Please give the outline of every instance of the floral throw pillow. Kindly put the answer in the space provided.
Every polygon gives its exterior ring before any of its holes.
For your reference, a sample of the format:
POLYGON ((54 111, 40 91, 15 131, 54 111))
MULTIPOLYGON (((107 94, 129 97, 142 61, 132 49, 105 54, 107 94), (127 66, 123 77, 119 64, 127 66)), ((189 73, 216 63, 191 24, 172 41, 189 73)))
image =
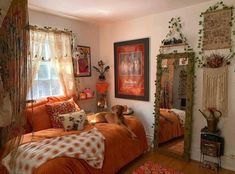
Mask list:
POLYGON ((76 130, 82 130, 84 127, 85 122, 87 119, 87 118, 86 114, 84 110, 80 110, 82 111, 76 112, 76 114, 74 116, 74 121, 73 119, 74 123, 73 129, 76 130))
POLYGON ((86 115, 84 111, 85 110, 82 110, 78 112, 73 112, 65 114, 62 114, 58 116, 63 126, 65 131, 76 130, 82 130, 84 127, 85 122, 87 118, 86 119, 86 115))
POLYGON ((74 118, 72 117, 72 113, 68 113, 66 114, 62 114, 58 116, 62 124, 65 131, 68 131, 73 130, 74 122, 74 118))
POLYGON ((63 101, 65 102, 60 102, 50 103, 45 105, 47 111, 50 117, 51 123, 53 128, 63 128, 63 126, 58 116, 60 115, 58 114, 64 114, 72 112, 75 112, 76 110, 74 103, 70 101, 63 101))

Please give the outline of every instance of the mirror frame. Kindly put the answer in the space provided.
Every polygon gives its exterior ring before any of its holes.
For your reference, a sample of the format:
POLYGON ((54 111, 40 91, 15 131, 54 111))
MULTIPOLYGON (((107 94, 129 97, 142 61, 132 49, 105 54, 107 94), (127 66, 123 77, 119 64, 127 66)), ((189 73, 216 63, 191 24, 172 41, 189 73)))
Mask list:
POLYGON ((172 152, 164 152, 168 155, 177 157, 182 158, 189 161, 190 157, 191 140, 192 134, 192 123, 193 107, 194 75, 195 52, 185 52, 183 53, 177 53, 161 54, 157 55, 157 68, 156 79, 155 83, 156 89, 154 107, 154 121, 155 119, 154 126, 154 149, 157 150, 158 148, 158 142, 159 126, 160 106, 160 96, 161 86, 162 66, 162 59, 177 59, 181 58, 186 57, 188 58, 188 62, 187 69, 186 71, 188 75, 187 78, 187 82, 186 97, 187 95, 186 104, 186 116, 184 130, 184 153, 182 156, 175 154, 172 152))

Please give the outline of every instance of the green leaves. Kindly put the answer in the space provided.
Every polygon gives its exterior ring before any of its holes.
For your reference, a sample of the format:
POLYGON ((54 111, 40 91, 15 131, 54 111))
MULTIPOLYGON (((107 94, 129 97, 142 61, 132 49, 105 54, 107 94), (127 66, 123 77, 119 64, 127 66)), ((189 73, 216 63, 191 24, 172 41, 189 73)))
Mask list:
MULTIPOLYGON (((201 50, 198 53, 198 57, 196 57, 196 61, 198 64, 198 66, 199 68, 205 66, 205 61, 203 57, 204 52, 203 47, 203 33, 204 33, 203 29, 204 28, 200 29, 198 33, 199 35, 198 44, 197 48, 201 50)), ((223 3, 223 1, 221 1, 210 7, 204 12, 200 13, 200 17, 202 18, 205 13, 210 12, 212 12, 225 9, 234 9, 234 7, 232 6, 228 6, 223 3)), ((232 10, 231 17, 231 22, 228 24, 232 27, 235 21, 234 22, 234 17, 233 12, 232 10)), ((203 19, 201 19, 199 22, 199 26, 203 27, 203 19)), ((232 47, 230 50, 231 54, 232 52, 232 58, 235 54, 232 47)), ((232 31, 232 35, 235 35, 235 31, 232 31)), ((232 43, 232 40, 231 41, 232 43)))
POLYGON ((93 66, 93 67, 97 72, 101 73, 100 69, 96 68, 98 67, 93 66))

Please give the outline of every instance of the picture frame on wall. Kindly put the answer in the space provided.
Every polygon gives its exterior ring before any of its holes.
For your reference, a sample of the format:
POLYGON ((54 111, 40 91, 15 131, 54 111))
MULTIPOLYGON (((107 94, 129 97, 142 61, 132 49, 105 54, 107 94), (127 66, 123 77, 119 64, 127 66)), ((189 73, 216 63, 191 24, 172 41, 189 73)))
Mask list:
POLYGON ((203 14, 204 18, 204 23, 203 25, 204 29, 203 38, 203 49, 206 50, 226 49, 228 49, 232 47, 231 36, 231 32, 232 10, 230 9, 222 9, 224 10, 219 10, 211 12, 207 12, 203 14))
POLYGON ((89 46, 83 46, 79 45, 76 47, 76 51, 75 54, 76 54, 73 59, 74 71, 74 76, 77 77, 87 77, 91 76, 91 50, 89 46))
POLYGON ((115 97, 120 98, 136 100, 149 101, 149 38, 144 38, 140 39, 120 42, 114 42, 114 61, 115 69, 114 73, 115 79, 115 97))

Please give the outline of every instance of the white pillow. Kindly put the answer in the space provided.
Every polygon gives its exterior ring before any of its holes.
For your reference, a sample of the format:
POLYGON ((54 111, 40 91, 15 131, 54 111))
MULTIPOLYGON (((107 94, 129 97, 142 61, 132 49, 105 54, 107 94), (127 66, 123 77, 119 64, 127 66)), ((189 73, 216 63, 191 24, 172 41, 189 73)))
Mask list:
POLYGON ((80 110, 82 111, 76 112, 77 113, 72 116, 74 116, 74 120, 72 121, 74 121, 74 125, 73 129, 76 130, 82 130, 84 127, 85 122, 87 119, 87 118, 86 114, 84 110, 80 110))
POLYGON ((65 131, 69 131, 73 129, 74 121, 73 123, 74 117, 73 119, 72 114, 73 112, 69 113, 63 114, 58 115, 58 117, 63 126, 63 127, 65 131))
POLYGON ((85 110, 80 110, 82 111, 68 113, 59 115, 58 117, 59 117, 61 122, 63 126, 66 131, 73 130, 82 130, 84 128, 84 124, 87 118, 86 115, 87 114, 83 111, 85 110))

